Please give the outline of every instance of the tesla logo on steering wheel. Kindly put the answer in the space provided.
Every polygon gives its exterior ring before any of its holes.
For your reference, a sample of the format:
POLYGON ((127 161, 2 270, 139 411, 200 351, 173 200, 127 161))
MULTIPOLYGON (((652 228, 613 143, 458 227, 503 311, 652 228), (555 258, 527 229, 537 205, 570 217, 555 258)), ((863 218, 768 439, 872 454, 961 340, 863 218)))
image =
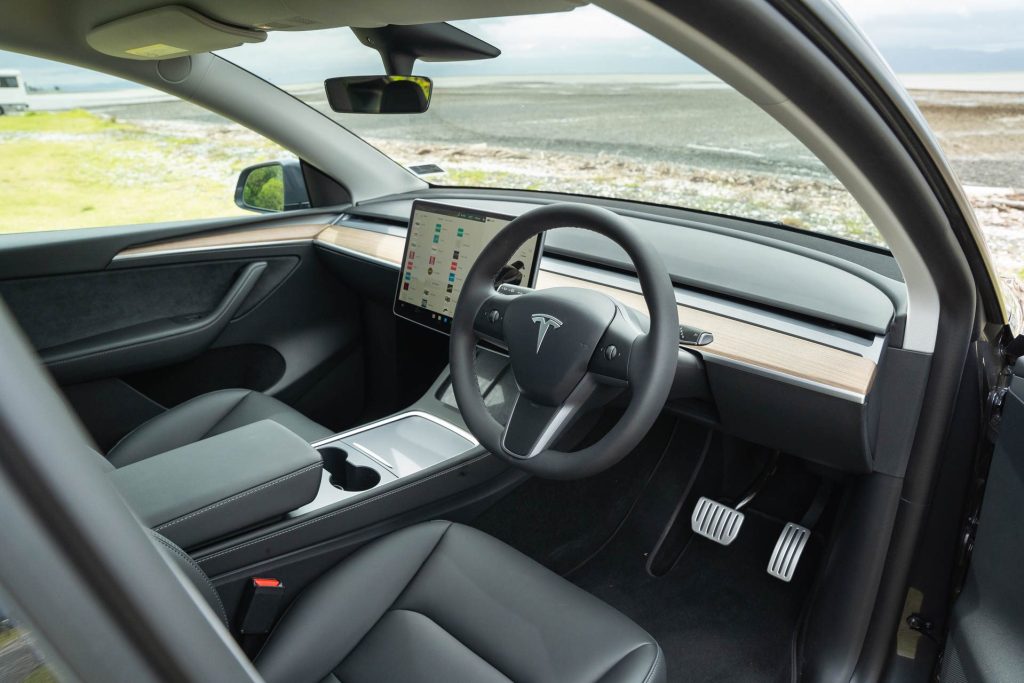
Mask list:
POLYGON ((539 353, 542 344, 549 329, 556 329, 564 325, 559 319, 547 314, 532 314, 532 321, 539 324, 536 349, 535 353, 539 353))

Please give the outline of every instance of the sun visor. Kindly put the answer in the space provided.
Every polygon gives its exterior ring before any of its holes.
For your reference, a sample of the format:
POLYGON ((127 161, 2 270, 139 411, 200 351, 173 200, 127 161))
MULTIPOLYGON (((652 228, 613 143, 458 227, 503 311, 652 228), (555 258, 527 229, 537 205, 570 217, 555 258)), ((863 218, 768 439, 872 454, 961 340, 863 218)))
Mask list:
POLYGON ((183 6, 165 6, 121 18, 94 28, 86 37, 87 43, 98 52, 117 57, 139 60, 159 60, 236 47, 244 43, 256 43, 264 41, 267 35, 264 31, 247 29, 222 23, 183 6))

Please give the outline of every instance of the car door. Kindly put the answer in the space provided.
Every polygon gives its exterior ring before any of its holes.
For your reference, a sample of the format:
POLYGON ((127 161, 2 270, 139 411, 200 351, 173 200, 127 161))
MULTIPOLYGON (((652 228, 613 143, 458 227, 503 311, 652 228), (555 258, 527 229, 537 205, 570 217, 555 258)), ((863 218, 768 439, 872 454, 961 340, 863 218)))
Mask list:
POLYGON ((259 187, 235 188, 244 167, 286 156, 288 152, 255 133, 189 103, 99 74, 26 57, 23 66, 28 82, 45 74, 87 82, 94 92, 35 89, 31 113, 0 118, 0 294, 103 451, 147 419, 198 394, 224 388, 245 388, 271 393, 332 429, 358 421, 364 410, 363 316, 360 296, 315 253, 314 238, 336 219, 346 197, 343 187, 318 174, 318 180, 334 184, 323 209, 310 209, 302 172, 310 170, 295 160, 258 168, 259 187), (263 212, 246 211, 247 202, 259 200, 263 212), (302 184, 302 201, 292 201, 295 183, 302 184))
POLYGON ((315 420, 337 428, 362 413, 363 377, 361 320, 358 296, 331 273, 315 255, 311 238, 333 218, 333 214, 307 214, 283 220, 186 222, 158 228, 66 231, 0 237, 0 294, 103 451, 144 420, 203 392, 236 387, 265 391, 295 405, 315 420))
POLYGON ((1010 682, 1024 680, 1024 582, 1020 580, 1024 559, 1024 419, 1024 361, 1018 360, 1014 367, 1009 386, 1004 394, 995 447, 993 453, 966 578, 953 609, 950 631, 943 655, 940 680, 952 683, 1010 682))

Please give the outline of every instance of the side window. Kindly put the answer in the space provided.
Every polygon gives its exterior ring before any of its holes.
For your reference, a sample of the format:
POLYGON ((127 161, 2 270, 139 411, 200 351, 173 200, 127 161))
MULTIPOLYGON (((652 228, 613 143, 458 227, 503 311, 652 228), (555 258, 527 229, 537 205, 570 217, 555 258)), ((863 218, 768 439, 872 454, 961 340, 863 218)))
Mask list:
POLYGON ((299 172, 298 162, 281 147, 247 129, 199 107, 166 94, 103 74, 54 62, 0 51, 0 176, 0 233, 65 229, 253 215, 236 203, 236 185, 243 170, 256 164, 284 160, 285 165, 264 166, 238 196, 238 202, 253 211, 275 211, 308 206, 308 199, 286 202, 281 181, 286 172, 299 172))
POLYGON ((56 668, 49 663, 39 647, 37 635, 24 624, 18 622, 10 615, 6 613, 4 605, 0 602, 0 681, 15 683, 56 683, 63 680, 57 673, 56 668))

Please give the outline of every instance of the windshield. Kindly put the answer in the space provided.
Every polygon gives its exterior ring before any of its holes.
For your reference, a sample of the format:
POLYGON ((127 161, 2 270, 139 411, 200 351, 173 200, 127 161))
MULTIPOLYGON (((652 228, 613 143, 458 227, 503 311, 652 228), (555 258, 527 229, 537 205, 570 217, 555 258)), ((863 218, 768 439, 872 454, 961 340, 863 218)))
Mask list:
POLYGON ((777 223, 881 246, 882 238, 856 202, 822 163, 769 115, 727 85, 646 33, 594 6, 572 12, 452 23, 502 50, 496 59, 447 63, 417 62, 414 73, 435 79, 429 110, 422 114, 337 114, 329 110, 321 81, 332 76, 384 73, 378 53, 360 44, 348 28, 302 33, 272 32, 266 42, 225 51, 222 56, 280 86, 330 116, 399 163, 421 173, 435 185, 548 191, 640 201, 688 208, 777 223))

